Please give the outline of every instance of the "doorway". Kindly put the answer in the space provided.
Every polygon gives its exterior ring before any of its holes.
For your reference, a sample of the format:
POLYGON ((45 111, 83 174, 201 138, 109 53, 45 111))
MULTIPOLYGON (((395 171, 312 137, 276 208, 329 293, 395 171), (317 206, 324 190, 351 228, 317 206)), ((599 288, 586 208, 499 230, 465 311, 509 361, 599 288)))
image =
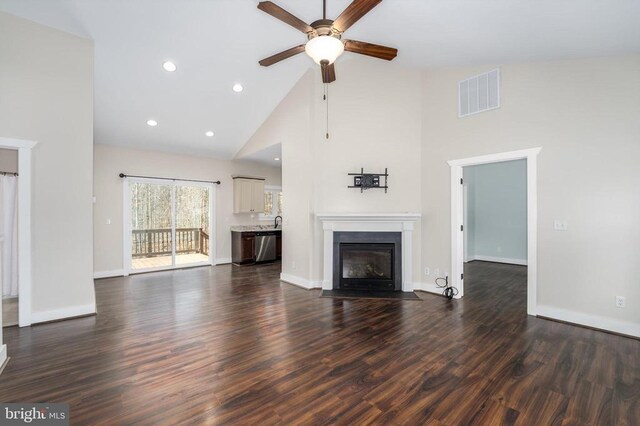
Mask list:
POLYGON ((2 326, 5 327, 18 325, 19 310, 18 255, 17 251, 18 247, 18 182, 19 178, 18 167, 18 151, 4 148, 0 148, 0 256, 1 270, 0 281, 2 285, 2 326))
MULTIPOLYGON (((17 301, 18 307, 18 325, 22 327, 31 325, 31 292, 32 288, 31 279, 31 251, 32 241, 31 226, 32 150, 38 143, 34 141, 0 137, 0 148, 17 151, 18 170, 20 174, 17 183, 17 271, 19 296, 17 301)), ((0 366, 6 357, 6 348, 0 336, 0 366)), ((0 312, 0 320, 2 317, 2 312, 0 312)))
POLYGON ((463 270, 464 282, 467 296, 484 299, 489 299, 498 292, 502 294, 509 294, 510 303, 514 304, 515 312, 526 310, 527 230, 527 163, 524 159, 467 166, 463 167, 464 218, 463 227, 464 261, 463 270))
POLYGON ((215 190, 213 184, 182 181, 172 181, 144 178, 125 178, 124 225, 124 262, 126 274, 199 266, 212 265, 215 258, 215 241, 213 233, 215 190))
MULTIPOLYGON (((537 156, 542 148, 533 148, 524 150, 501 153, 449 161, 451 172, 451 254, 452 275, 451 284, 459 289, 458 299, 464 296, 464 273, 465 253, 469 259, 469 253, 465 251, 465 201, 464 171, 465 167, 518 160, 524 160, 526 164, 526 249, 527 279, 527 314, 536 316, 537 296, 537 156)), ((470 197, 468 187, 466 198, 470 197)), ((494 260, 499 259, 495 255, 494 260)), ((469 221, 468 214, 466 220, 469 221)), ((470 245, 469 240, 466 245, 470 245)))

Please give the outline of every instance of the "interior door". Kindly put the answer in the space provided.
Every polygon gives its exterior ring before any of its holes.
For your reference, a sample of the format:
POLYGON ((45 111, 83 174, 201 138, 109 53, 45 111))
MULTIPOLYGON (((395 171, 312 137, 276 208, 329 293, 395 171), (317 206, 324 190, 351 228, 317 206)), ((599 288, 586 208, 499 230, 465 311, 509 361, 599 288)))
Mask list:
POLYGON ((465 263, 469 261, 469 255, 468 234, 469 230, 468 225, 468 207, 469 209, 468 200, 468 185, 464 183, 463 188, 463 235, 464 257, 464 261, 465 263))

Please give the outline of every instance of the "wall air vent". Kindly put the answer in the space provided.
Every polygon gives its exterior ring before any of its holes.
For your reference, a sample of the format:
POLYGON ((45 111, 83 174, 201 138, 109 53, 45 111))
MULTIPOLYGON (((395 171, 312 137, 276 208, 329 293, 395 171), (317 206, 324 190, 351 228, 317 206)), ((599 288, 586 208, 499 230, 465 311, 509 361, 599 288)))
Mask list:
POLYGON ((495 109, 500 107, 500 69, 495 69, 488 72, 474 76, 459 82, 459 117, 463 117, 490 110, 495 109))

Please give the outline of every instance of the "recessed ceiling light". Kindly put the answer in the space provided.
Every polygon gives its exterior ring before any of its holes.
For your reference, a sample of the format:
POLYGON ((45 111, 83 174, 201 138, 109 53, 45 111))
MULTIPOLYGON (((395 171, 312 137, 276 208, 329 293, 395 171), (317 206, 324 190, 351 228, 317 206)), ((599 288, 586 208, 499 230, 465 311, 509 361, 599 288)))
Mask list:
POLYGON ((151 119, 147 121, 147 124, 152 127, 154 127, 158 125, 158 122, 155 120, 151 119))
POLYGON ((233 91, 238 93, 243 91, 243 86, 241 84, 237 83, 232 87, 233 91))
POLYGON ((212 131, 208 131, 204 134, 209 137, 213 137, 214 136, 214 132, 212 131))
POLYGON ((167 61, 162 64, 163 69, 168 72, 173 72, 177 70, 177 66, 173 62, 169 61, 167 61))
POLYGON ((276 161, 280 161, 280 158, 279 157, 275 157, 274 160, 276 161))

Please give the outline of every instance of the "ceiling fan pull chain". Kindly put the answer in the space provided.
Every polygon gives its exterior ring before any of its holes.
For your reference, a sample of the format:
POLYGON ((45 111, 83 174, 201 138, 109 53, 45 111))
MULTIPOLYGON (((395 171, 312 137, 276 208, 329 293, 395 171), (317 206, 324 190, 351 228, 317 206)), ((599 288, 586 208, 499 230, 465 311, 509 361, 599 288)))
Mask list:
POLYGON ((325 85, 325 92, 326 112, 326 139, 329 139, 329 86, 327 82, 325 85))

